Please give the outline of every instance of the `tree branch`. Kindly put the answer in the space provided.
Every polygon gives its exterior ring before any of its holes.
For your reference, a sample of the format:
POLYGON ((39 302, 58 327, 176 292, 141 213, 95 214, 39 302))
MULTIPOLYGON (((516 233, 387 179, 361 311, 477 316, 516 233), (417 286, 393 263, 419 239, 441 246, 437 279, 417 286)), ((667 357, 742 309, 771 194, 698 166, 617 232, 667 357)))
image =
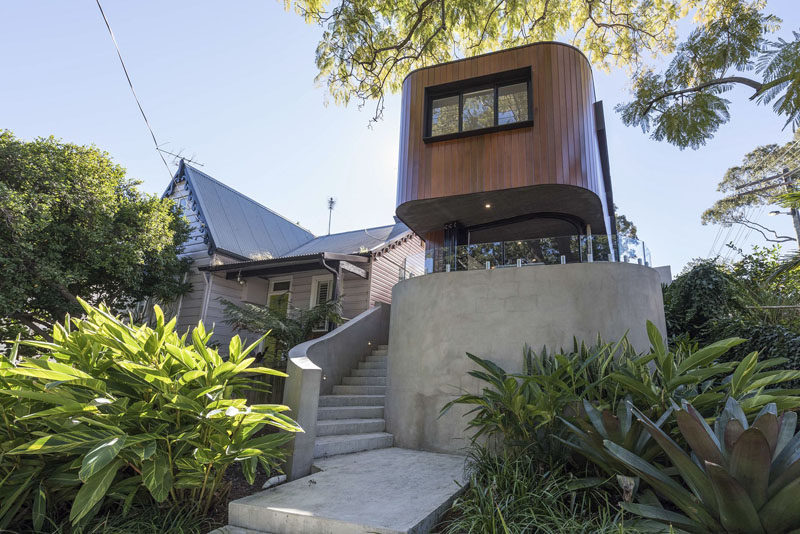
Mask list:
POLYGON ((742 84, 753 88, 755 92, 750 98, 751 100, 757 97, 765 86, 761 83, 752 79, 740 76, 729 76, 715 79, 692 87, 663 93, 647 102, 646 108, 643 115, 647 115, 654 104, 667 98, 701 91, 710 87, 718 85, 722 85, 736 83, 742 84))

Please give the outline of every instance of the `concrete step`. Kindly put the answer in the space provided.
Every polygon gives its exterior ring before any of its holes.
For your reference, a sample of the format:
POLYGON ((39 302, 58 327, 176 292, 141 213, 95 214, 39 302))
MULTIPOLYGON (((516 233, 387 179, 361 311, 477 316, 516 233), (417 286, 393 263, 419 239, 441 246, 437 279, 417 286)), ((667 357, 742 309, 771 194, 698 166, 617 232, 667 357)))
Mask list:
POLYGON ((388 354, 388 348, 384 348, 386 349, 375 349, 371 352, 371 356, 387 356, 388 354))
POLYGON ((318 407, 342 407, 346 406, 350 407, 355 406, 384 406, 385 398, 385 394, 349 394, 345 395, 320 395, 318 407))
POLYGON ((385 420, 381 418, 359 419, 352 419, 318 420, 316 427, 317 436, 346 435, 351 435, 381 432, 385 431, 385 420))
POLYGON ((345 419, 375 419, 384 417, 384 406, 344 406, 318 407, 318 421, 336 420, 345 419))
POLYGON ((389 359, 387 355, 369 355, 365 357, 364 361, 369 362, 385 362, 389 359))
POLYGON ((371 368, 369 369, 353 369, 351 372, 351 376, 368 376, 387 377, 387 368, 371 368))
POLYGON ((378 432, 374 433, 370 433, 350 435, 335 435, 318 437, 315 442, 314 451, 314 458, 320 458, 369 450, 391 447, 393 442, 393 435, 385 432, 378 432))
POLYGON ((388 350, 389 346, 387 345, 378 345, 377 348, 379 350, 388 350))
POLYGON ((348 385, 337 385, 333 387, 333 395, 385 395, 386 386, 348 385))
POLYGON ((386 377, 368 376, 352 376, 348 377, 343 377, 343 385, 364 385, 381 386, 385 386, 387 378, 386 377))
POLYGON ((363 361, 358 364, 358 369, 387 369, 387 360, 384 359, 383 361, 363 361))
POLYGON ((229 506, 229 526, 214 534, 259 534, 265 532, 276 534, 419 534, 430 532, 450 507, 452 502, 467 486, 463 457, 393 448, 387 448, 315 460, 314 465, 320 470, 313 474, 231 502, 229 506))

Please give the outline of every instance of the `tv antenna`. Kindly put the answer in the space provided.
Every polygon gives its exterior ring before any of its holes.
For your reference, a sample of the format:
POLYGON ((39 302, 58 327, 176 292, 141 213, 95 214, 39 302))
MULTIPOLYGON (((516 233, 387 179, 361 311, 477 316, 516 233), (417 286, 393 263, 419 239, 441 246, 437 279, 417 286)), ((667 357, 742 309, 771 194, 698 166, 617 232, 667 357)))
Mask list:
POLYGON ((203 164, 191 158, 186 157, 182 154, 182 150, 177 153, 178 154, 163 149, 157 146, 158 151, 173 157, 173 164, 177 164, 176 161, 183 160, 190 163, 200 166, 204 166, 203 164))
POLYGON ((329 197, 327 201, 327 204, 329 212, 328 231, 328 235, 330 235, 331 231, 331 224, 332 212, 334 208, 336 203, 336 199, 333 197, 329 197))

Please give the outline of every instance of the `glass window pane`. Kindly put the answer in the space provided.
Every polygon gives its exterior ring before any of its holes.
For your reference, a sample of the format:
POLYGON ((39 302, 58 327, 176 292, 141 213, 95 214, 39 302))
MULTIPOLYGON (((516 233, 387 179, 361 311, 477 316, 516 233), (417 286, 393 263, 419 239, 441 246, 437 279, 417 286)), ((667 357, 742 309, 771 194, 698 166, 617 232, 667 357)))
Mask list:
POLYGON ((431 108, 431 136, 443 135, 458 132, 459 125, 458 120, 458 114, 459 98, 457 94, 456 96, 447 97, 433 100, 431 108))
POLYGON ((274 282, 273 285, 273 291, 288 291, 290 288, 291 282, 289 281, 284 281, 280 282, 274 282))
POLYGON ((463 94, 463 106, 462 119, 463 131, 466 131, 494 126, 494 89, 488 89, 463 94))
POLYGON ((522 121, 529 120, 528 111, 528 100, 527 83, 523 83, 525 82, 503 86, 498 88, 498 124, 508 124, 522 121))

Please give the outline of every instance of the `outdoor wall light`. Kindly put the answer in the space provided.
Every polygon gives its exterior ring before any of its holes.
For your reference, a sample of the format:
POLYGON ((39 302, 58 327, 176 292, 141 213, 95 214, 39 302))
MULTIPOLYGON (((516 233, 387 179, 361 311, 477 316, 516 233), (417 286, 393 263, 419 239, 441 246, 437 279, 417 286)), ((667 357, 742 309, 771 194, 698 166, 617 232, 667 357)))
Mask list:
POLYGON ((237 274, 237 278, 236 279, 239 284, 239 285, 243 286, 246 284, 246 280, 241 277, 241 272, 240 270, 237 274))
POLYGON ((488 209, 492 208, 491 207, 491 204, 487 203, 486 205, 485 203, 485 208, 488 209))

